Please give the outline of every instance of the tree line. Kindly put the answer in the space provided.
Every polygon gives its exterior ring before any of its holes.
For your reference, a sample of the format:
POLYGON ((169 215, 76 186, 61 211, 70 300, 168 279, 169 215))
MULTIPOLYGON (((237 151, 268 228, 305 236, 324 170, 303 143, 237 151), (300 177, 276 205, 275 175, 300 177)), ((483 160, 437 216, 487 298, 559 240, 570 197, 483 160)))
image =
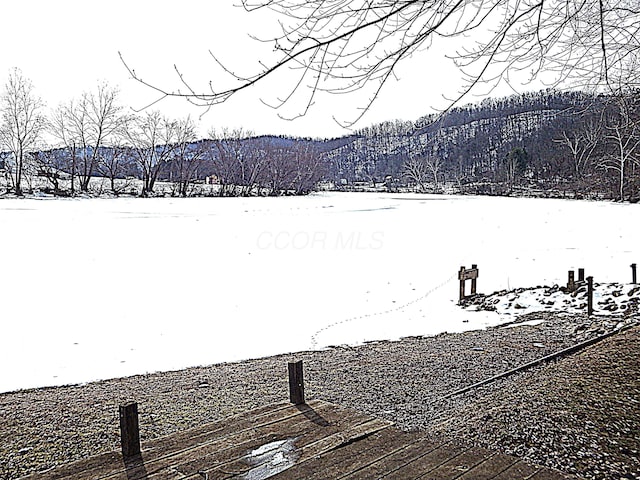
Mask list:
POLYGON ((56 107, 47 115, 30 82, 16 69, 10 76, 1 100, 0 152, 0 172, 4 177, 5 190, 19 195, 31 187, 31 178, 46 180, 48 191, 58 195, 73 195, 98 188, 115 194, 130 193, 145 196, 157 194, 159 181, 163 192, 178 196, 199 195, 229 196, 307 194, 322 181, 336 189, 351 188, 356 184, 381 185, 388 190, 402 189, 423 192, 453 192, 483 194, 532 194, 606 198, 637 201, 640 197, 640 96, 637 89, 620 89, 616 94, 594 95, 578 91, 562 92, 547 90, 499 99, 488 99, 476 104, 453 108, 443 115, 429 115, 414 121, 390 121, 367 127, 341 138, 318 140, 268 136, 256 137, 244 129, 211 131, 208 139, 198 139, 194 122, 189 118, 174 120, 154 111, 129 116, 118 102, 118 90, 105 85, 56 107), (46 146, 42 139, 45 133, 54 140, 46 146))
POLYGON ((452 109, 444 115, 424 117, 414 122, 395 121, 383 123, 357 131, 351 141, 327 152, 331 180, 337 185, 368 184, 386 184, 388 188, 406 188, 424 192, 450 191, 487 194, 516 194, 528 191, 544 194, 565 194, 577 197, 595 197, 637 201, 640 197, 640 96, 638 90, 631 89, 608 95, 592 95, 581 92, 561 92, 550 90, 513 96, 502 99, 488 99, 476 104, 452 109))
POLYGON ((0 171, 4 180, 5 190, 19 196, 31 189, 34 178, 44 179, 47 184, 46 190, 56 195, 72 195, 90 192, 93 183, 98 183, 113 194, 134 193, 143 196, 155 195, 159 181, 174 195, 185 196, 204 193, 219 196, 303 194, 310 193, 323 176, 323 163, 314 144, 309 142, 294 142, 275 137, 256 137, 243 129, 210 131, 208 139, 198 139, 196 123, 190 118, 172 119, 155 110, 135 115, 126 113, 118 98, 118 90, 106 84, 99 85, 95 91, 83 93, 79 98, 69 100, 47 113, 31 82, 16 68, 10 74, 0 101, 0 171), (204 188, 204 180, 208 180, 209 188, 204 188))

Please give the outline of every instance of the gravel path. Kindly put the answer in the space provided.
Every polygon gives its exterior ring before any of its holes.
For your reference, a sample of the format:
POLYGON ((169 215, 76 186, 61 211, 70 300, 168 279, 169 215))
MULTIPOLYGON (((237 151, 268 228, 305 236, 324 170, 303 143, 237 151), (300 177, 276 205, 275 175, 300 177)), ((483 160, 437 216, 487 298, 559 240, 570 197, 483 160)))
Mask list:
POLYGON ((97 382, 81 386, 59 387, 0 394, 0 479, 11 479, 119 447, 117 407, 122 401, 135 400, 139 403, 142 441, 222 418, 255 407, 288 399, 286 361, 304 359, 307 398, 319 398, 392 420, 402 429, 435 431, 464 436, 477 444, 526 457, 534 462, 591 478, 640 478, 638 420, 640 398, 637 354, 640 328, 636 327, 572 356, 499 381, 474 392, 442 400, 443 395, 617 327, 634 323, 635 318, 597 318, 540 313, 521 316, 520 321, 545 320, 539 324, 427 337, 414 337, 395 342, 378 342, 356 347, 340 347, 318 352, 309 352, 97 382))

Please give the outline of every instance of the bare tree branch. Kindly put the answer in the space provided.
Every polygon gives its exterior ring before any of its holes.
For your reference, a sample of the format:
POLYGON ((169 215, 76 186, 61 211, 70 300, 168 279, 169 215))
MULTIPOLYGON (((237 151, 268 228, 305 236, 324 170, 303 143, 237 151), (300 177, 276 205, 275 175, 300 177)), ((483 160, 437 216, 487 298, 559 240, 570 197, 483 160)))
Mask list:
POLYGON ((175 68, 181 84, 186 90, 168 88, 144 79, 121 58, 132 77, 158 94, 157 102, 168 97, 183 97, 197 105, 211 107, 281 71, 288 71, 298 79, 273 107, 281 110, 286 105, 293 105, 299 112, 292 115, 280 114, 284 118, 294 118, 306 114, 313 105, 318 92, 347 93, 364 90, 367 98, 356 119, 345 124, 351 125, 361 117, 378 97, 400 62, 431 48, 435 39, 465 39, 465 45, 451 57, 460 69, 465 83, 452 102, 456 103, 481 83, 493 89, 502 79, 510 84, 513 72, 529 72, 530 80, 549 75, 549 85, 599 89, 606 89, 624 78, 631 85, 640 86, 640 75, 635 67, 640 51, 640 11, 636 0, 583 0, 576 2, 559 0, 243 0, 242 5, 248 13, 268 9, 277 14, 281 33, 265 40, 273 45, 275 58, 260 62, 258 71, 245 75, 226 67, 217 54, 210 52, 215 63, 232 81, 224 85, 213 73, 207 91, 198 90, 175 68), (302 107, 296 107, 299 97, 296 93, 303 96, 302 107))

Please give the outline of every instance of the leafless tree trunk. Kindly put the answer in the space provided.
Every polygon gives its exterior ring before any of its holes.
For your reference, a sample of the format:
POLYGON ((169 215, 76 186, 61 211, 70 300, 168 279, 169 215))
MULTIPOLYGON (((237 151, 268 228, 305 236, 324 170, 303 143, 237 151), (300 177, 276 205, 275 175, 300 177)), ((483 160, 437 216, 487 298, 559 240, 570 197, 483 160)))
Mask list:
POLYGON ((439 175, 443 162, 440 156, 436 155, 430 155, 425 158, 425 165, 431 173, 433 177, 435 189, 438 190, 440 186, 439 179, 439 175))
POLYGON ((142 197, 153 193, 155 185, 159 175, 168 165, 176 146, 178 131, 178 122, 170 120, 162 115, 157 110, 138 117, 133 117, 128 119, 122 130, 123 136, 131 148, 142 175, 143 184, 142 197))
POLYGON ((421 157, 414 157, 405 162, 403 169, 403 176, 416 185, 418 192, 423 192, 425 189, 425 184, 427 180, 428 172, 424 159, 421 157))
POLYGON ((177 186, 178 194, 184 198, 188 195, 190 186, 196 174, 199 167, 203 164, 205 157, 205 149, 202 143, 195 143, 196 139, 196 130, 195 123, 188 117, 177 122, 176 143, 176 147, 173 153, 171 166, 174 184, 177 186))
POLYGON ((575 177, 578 181, 582 181, 592 162, 594 152, 602 140, 602 128, 600 122, 592 119, 583 124, 580 128, 572 132, 563 131, 561 138, 555 141, 566 146, 572 154, 572 164, 575 177))
POLYGON ((54 150, 50 150, 48 151, 44 151, 38 152, 33 155, 37 175, 40 176, 45 177, 50 184, 55 194, 61 193, 60 184, 61 173, 64 171, 62 167, 63 167, 61 160, 54 150))
POLYGON ((71 112, 76 108, 73 100, 65 104, 61 105, 56 108, 50 117, 48 125, 48 131, 59 141, 61 146, 65 149, 68 155, 67 169, 70 175, 70 193, 73 197, 75 193, 75 183, 78 148, 77 146, 80 141, 76 133, 72 120, 71 112))
POLYGON ((127 186, 126 184, 118 186, 117 179, 124 177, 130 160, 131 153, 126 147, 112 145, 111 147, 102 149, 98 159, 97 167, 97 172, 104 177, 109 179, 109 183, 111 192, 116 195, 122 192, 127 186))
POLYGON ((0 147, 10 152, 11 156, 10 168, 12 173, 11 177, 15 194, 19 196, 23 194, 22 185, 26 164, 30 152, 36 148, 45 125, 45 120, 41 112, 43 105, 41 100, 34 94, 32 83, 21 74, 20 70, 16 69, 11 72, 5 87, 5 91, 0 100, 1 117, 0 132, 0 147))
POLYGON ((246 141, 252 133, 241 129, 230 130, 224 129, 219 132, 212 131, 208 134, 213 140, 216 151, 211 153, 211 157, 215 174, 219 179, 221 187, 219 194, 223 196, 240 194, 248 195, 258 179, 262 164, 262 157, 248 147, 246 141))
POLYGON ((71 167, 71 187, 72 195, 75 189, 74 182, 75 177, 79 177, 79 186, 82 191, 88 191, 91 178, 97 171, 102 148, 114 142, 123 121, 121 113, 122 108, 118 103, 118 90, 102 83, 95 93, 84 93, 78 101, 72 100, 65 104, 61 105, 54 111, 50 123, 50 131, 70 153, 71 167))
POLYGON ((294 176, 292 185, 295 195, 301 195, 306 194, 312 191, 321 179, 324 171, 321 158, 317 150, 307 145, 297 144, 293 150, 294 176))
POLYGON ((640 118, 638 118, 638 95, 635 91, 629 94, 621 93, 615 97, 615 104, 614 113, 607 120, 605 128, 605 139, 610 145, 612 149, 603 159, 602 166, 607 170, 616 172, 618 177, 618 200, 625 201, 625 186, 627 173, 634 163, 638 162, 640 158, 640 118))

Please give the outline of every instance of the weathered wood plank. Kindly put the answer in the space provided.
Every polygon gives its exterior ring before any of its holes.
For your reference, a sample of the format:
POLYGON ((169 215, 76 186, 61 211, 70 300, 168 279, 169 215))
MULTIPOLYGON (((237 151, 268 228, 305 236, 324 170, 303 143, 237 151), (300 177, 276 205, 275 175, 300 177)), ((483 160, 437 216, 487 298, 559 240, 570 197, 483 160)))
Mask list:
MULTIPOLYGON (((404 444, 400 444, 400 448, 389 451, 387 455, 382 454, 379 458, 372 462, 368 465, 352 472, 346 472, 345 478, 352 480, 366 480, 372 478, 377 478, 383 475, 392 473, 424 455, 433 451, 445 444, 441 439, 424 438, 423 436, 405 434, 404 444)), ((386 446, 382 445, 382 453, 386 446)))
POLYGON ((514 464, 494 477, 494 480, 505 480, 524 479, 528 478, 532 475, 542 469, 539 467, 533 466, 520 460, 514 464))
POLYGON ((474 467, 461 476, 459 480, 488 480, 492 479, 497 475, 516 463, 520 459, 508 455, 500 454, 492 456, 474 467))
POLYGON ((495 453, 483 448, 478 447, 474 447, 444 463, 434 470, 426 470, 423 476, 417 478, 425 478, 427 475, 429 480, 449 480, 454 479, 467 472, 484 461, 495 455, 495 453))
POLYGON ((405 433, 393 428, 386 428, 366 438, 316 456, 303 463, 299 463, 287 470, 274 476, 274 480, 323 480, 327 478, 336 478, 358 470, 393 452, 392 448, 399 449, 404 448, 403 442, 405 437, 405 433))
MULTIPOLYGON (((316 417, 329 424, 327 428, 339 429, 339 421, 343 421, 344 413, 343 409, 333 404, 323 403, 314 409, 307 405, 290 406, 291 415, 281 418, 277 421, 270 421, 238 431, 233 431, 222 437, 216 437, 204 443, 166 455, 145 463, 149 478, 164 469, 172 468, 186 475, 205 469, 212 465, 218 465, 222 462, 230 462, 240 457, 246 450, 251 449, 283 437, 294 436, 298 433, 317 430, 319 426, 309 419, 316 417)), ((120 471, 114 474, 102 478, 112 480, 127 480, 126 472, 120 471)), ((228 426, 233 429, 232 423, 228 426)))
POLYGON ((466 280, 470 280, 477 279, 479 275, 479 270, 476 268, 472 268, 470 269, 460 270, 458 274, 458 279, 463 281, 466 280))
POLYGON ((468 447, 455 443, 449 443, 441 446, 421 456, 402 466, 384 477, 386 480, 400 480, 417 479, 443 464, 468 450, 468 447))
POLYGON ((392 427, 392 422, 376 418, 326 402, 312 401, 305 405, 274 404, 143 444, 142 454, 124 461, 120 452, 110 452, 41 474, 25 477, 30 480, 201 480, 206 477, 210 480, 237 478, 260 478, 320 480, 337 479, 361 480, 374 478, 397 479, 461 480, 518 479, 545 480, 574 478, 559 472, 529 465, 515 458, 477 447, 469 447, 460 442, 447 442, 443 439, 430 437, 426 434, 404 433, 392 427))
MULTIPOLYGON (((258 409, 257 415, 243 414, 224 420, 208 424, 209 430, 204 430, 199 427, 179 434, 163 437, 149 443, 152 448, 145 448, 148 443, 143 444, 142 458, 146 466, 157 461, 182 454, 192 449, 205 449, 210 442, 220 442, 231 435, 280 422, 287 419, 298 417, 298 421, 303 421, 303 413, 297 408, 287 403, 281 409, 278 403, 273 411, 258 409)), ((44 480, 78 480, 102 478, 118 478, 117 474, 126 479, 126 470, 120 454, 109 454, 109 463, 97 463, 89 460, 89 465, 80 462, 49 472, 49 475, 36 478, 44 480)), ((313 402, 317 409, 327 408, 329 404, 325 402, 313 402)))
MULTIPOLYGON (((233 424, 235 429, 245 429, 256 423, 277 418, 278 415, 290 415, 291 404, 282 402, 277 404, 272 404, 235 415, 225 419, 204 424, 195 428, 162 437, 143 443, 143 457, 147 460, 170 453, 173 451, 195 445, 209 437, 224 434, 224 429, 233 424)), ((59 466, 52 470, 32 474, 23 478, 23 480, 61 480, 67 478, 97 478, 101 475, 105 475, 112 471, 124 468, 121 451, 111 451, 63 465, 59 466), (94 475, 94 477, 81 477, 77 475, 86 470, 88 475, 94 475)), ((321 401, 314 401, 309 404, 315 406, 326 403, 321 401)))
MULTIPOLYGON (((294 443, 295 447, 296 462, 302 462, 328 451, 367 435, 388 427, 390 422, 377 419, 362 415, 346 415, 342 410, 342 418, 337 418, 331 424, 324 427, 316 426, 305 431, 291 432, 283 432, 281 428, 278 429, 278 438, 282 440, 296 436, 294 443)), ((206 469, 210 480, 230 478, 234 475, 245 474, 257 467, 247 462, 246 456, 248 452, 248 448, 240 448, 235 460, 218 466, 213 469, 206 469)), ((189 474, 181 468, 177 468, 184 473, 189 474)))

